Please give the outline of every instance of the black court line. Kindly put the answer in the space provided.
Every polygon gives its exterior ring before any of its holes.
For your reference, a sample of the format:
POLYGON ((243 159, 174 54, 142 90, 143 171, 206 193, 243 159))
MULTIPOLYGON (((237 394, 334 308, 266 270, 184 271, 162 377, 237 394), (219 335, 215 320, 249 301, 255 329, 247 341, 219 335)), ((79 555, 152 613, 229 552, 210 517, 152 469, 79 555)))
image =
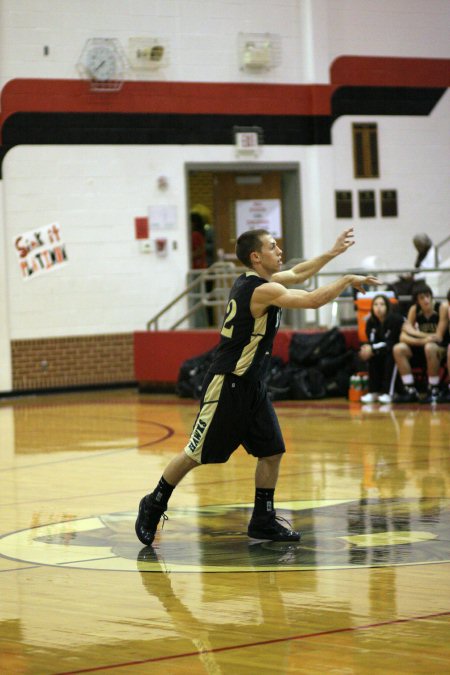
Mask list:
MULTIPOLYGON (((44 566, 40 564, 34 564, 32 565, 27 565, 23 567, 15 568, 4 569, 0 570, 0 573, 13 572, 19 572, 25 570, 36 569, 41 568, 44 566)), ((18 560, 13 558, 8 558, 4 556, 0 556, 3 558, 7 560, 11 560, 17 562, 18 562, 18 560)))
MULTIPOLYGON (((77 559, 76 560, 57 563, 53 564, 49 566, 56 567, 63 567, 66 565, 75 565, 89 562, 103 560, 116 559, 121 557, 116 555, 110 555, 112 556, 107 556, 91 558, 81 560, 77 559)), ((44 563, 42 566, 48 567, 48 564, 44 563)), ((97 570, 89 568, 93 571, 97 570)), ((106 571, 104 570, 98 570, 101 571, 106 571)), ((118 570, 113 570, 116 571, 118 570)))

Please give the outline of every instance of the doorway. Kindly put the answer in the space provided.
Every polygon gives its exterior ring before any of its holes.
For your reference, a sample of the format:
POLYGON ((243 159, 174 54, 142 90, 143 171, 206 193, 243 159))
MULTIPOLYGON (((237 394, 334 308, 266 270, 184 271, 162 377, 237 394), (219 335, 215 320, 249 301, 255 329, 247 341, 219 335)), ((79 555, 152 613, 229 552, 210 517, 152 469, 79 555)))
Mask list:
MULTIPOLYGON (((301 208, 300 173, 300 165, 294 164, 270 163, 272 164, 186 164, 187 204, 187 217, 185 221, 190 222, 189 214, 193 211, 201 214, 204 221, 209 229, 209 235, 214 243, 213 255, 209 259, 208 265, 217 262, 228 262, 240 265, 235 256, 235 247, 238 229, 237 216, 237 202, 273 200, 278 200, 281 217, 280 236, 276 236, 277 241, 283 251, 283 262, 293 264, 303 258, 303 246, 301 208)), ((211 312, 208 320, 197 316, 191 322, 193 327, 217 325, 223 314, 222 308, 218 307, 211 312)), ((282 325, 298 328, 303 327, 304 321, 298 312, 286 311, 283 315, 282 325)), ((195 298, 190 301, 195 303, 199 298, 195 298)))
POLYGON ((214 260, 223 260, 236 261, 234 252, 237 235, 236 203, 241 200, 279 200, 281 213, 281 236, 277 236, 277 240, 284 252, 283 257, 285 261, 301 258, 303 254, 300 185, 300 168, 298 164, 188 164, 186 168, 187 176, 188 214, 193 210, 203 210, 214 231, 214 260))

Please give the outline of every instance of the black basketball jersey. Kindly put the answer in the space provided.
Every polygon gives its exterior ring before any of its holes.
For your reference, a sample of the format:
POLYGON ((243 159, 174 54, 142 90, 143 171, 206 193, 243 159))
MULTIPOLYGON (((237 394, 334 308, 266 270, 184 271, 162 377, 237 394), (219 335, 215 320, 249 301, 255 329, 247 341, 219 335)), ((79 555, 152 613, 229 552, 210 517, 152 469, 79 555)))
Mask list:
POLYGON ((239 376, 248 375, 259 377, 264 369, 271 354, 274 339, 280 323, 281 309, 274 306, 269 306, 268 311, 261 317, 256 319, 251 315, 250 306, 252 294, 257 287, 268 282, 253 272, 248 272, 239 276, 231 288, 226 312, 221 331, 221 338, 210 371, 217 374, 232 373, 239 376))
POLYGON ((439 311, 440 303, 435 301, 433 308, 433 312, 429 318, 425 317, 419 305, 416 305, 416 328, 421 331, 425 333, 435 333, 437 326, 439 322, 439 311))

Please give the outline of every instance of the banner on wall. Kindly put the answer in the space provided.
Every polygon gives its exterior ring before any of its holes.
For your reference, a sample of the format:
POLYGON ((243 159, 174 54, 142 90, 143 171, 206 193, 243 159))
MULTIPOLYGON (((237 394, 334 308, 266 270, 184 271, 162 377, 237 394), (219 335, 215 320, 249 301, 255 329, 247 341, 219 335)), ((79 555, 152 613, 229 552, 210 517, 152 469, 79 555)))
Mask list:
POLYGON ((267 199, 263 200, 236 200, 236 236, 238 237, 244 232, 248 230, 261 229, 266 229, 273 237, 278 238, 282 237, 281 216, 281 203, 279 199, 267 199))
POLYGON ((23 279, 28 279, 53 270, 62 266, 68 260, 65 246, 61 236, 61 226, 57 223, 52 223, 44 227, 26 232, 14 238, 14 246, 18 257, 21 274, 23 279))

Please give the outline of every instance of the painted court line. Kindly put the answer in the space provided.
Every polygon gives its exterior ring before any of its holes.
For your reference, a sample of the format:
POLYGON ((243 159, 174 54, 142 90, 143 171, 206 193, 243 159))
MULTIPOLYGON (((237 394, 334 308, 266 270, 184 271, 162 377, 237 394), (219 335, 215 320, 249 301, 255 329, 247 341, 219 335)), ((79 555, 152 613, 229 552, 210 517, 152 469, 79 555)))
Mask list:
MULTIPOLYGON (((202 654, 214 654, 222 652, 236 650, 292 641, 308 639, 342 633, 348 633, 413 622, 423 620, 433 619, 450 615, 450 611, 443 611, 443 612, 401 619, 396 619, 375 623, 352 627, 339 628, 325 631, 286 637, 228 646, 207 650, 202 650, 202 654)), ((197 650, 191 652, 126 662, 71 671, 60 672, 54 675, 76 675, 84 673, 96 672, 145 664, 198 656, 200 652, 197 650)))
MULTIPOLYGON (((89 460, 90 461, 110 455, 117 455, 134 451, 153 446, 164 441, 173 436, 175 432, 173 428, 161 423, 152 421, 143 422, 139 420, 139 423, 156 426, 163 429, 165 433, 159 438, 137 445, 126 448, 105 451, 97 450, 92 451, 92 454, 85 454, 82 456, 60 459, 53 459, 40 463, 0 468, 0 472, 16 472, 28 469, 35 469, 43 466, 54 465, 62 463, 76 462, 89 460)), ((76 450, 72 452, 80 452, 76 450)))

